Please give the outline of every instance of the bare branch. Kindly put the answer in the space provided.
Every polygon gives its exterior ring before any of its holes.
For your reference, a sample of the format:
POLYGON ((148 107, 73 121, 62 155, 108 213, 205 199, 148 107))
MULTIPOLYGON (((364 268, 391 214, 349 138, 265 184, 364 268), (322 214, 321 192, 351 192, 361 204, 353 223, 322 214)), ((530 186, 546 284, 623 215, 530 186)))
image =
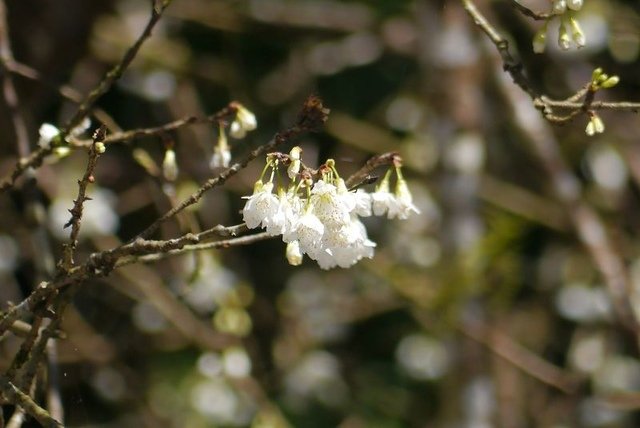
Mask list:
MULTIPOLYGON (((228 105, 219 111, 206 117, 188 116, 156 127, 135 129, 127 131, 114 133, 106 136, 104 143, 106 144, 121 143, 145 137, 149 137, 158 136, 190 125, 202 123, 218 123, 227 120, 235 114, 237 110, 233 102, 228 105)), ((73 146, 78 147, 87 147, 91 145, 91 141, 80 141, 76 140, 69 143, 73 146)))
POLYGON ((141 263, 155 261, 163 259, 167 257, 183 254, 188 252, 231 247, 247 245, 264 240, 270 239, 276 237, 265 232, 224 240, 209 242, 200 244, 186 245, 182 248, 138 256, 123 257, 115 263, 115 268, 135 263, 141 263))
POLYGON ((94 171, 97 165, 97 161, 102 151, 97 148, 99 144, 103 144, 106 134, 106 128, 103 126, 94 132, 93 142, 89 150, 89 157, 86 169, 82 179, 78 181, 78 191, 77 198, 75 199, 73 208, 69 210, 72 216, 70 220, 64 225, 65 228, 71 226, 72 228, 70 235, 69 243, 64 245, 63 252, 63 256, 58 266, 66 272, 73 264, 73 257, 77 244, 77 240, 80 230, 84 206, 84 202, 92 199, 86 196, 87 186, 94 181, 94 171))

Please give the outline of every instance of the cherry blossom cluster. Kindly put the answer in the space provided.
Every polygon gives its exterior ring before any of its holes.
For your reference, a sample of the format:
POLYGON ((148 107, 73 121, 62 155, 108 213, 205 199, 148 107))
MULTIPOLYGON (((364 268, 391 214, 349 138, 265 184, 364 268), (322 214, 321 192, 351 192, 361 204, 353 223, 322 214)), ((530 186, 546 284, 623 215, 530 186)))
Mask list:
POLYGON ((551 15, 533 38, 533 49, 535 53, 543 53, 546 45, 547 32, 549 24, 555 17, 559 17, 560 22, 557 42, 559 47, 563 50, 569 50, 574 44, 578 48, 584 47, 586 43, 586 39, 580 25, 575 16, 576 12, 582 8, 583 4, 583 0, 551 0, 551 15))
POLYGON ((352 266, 363 258, 372 258, 376 244, 368 238, 366 228, 359 218, 373 215, 404 219, 420 212, 413 203, 411 194, 402 175, 399 157, 372 193, 361 189, 349 190, 337 171, 334 160, 330 159, 316 171, 305 167, 301 161, 301 149, 294 146, 289 155, 278 153, 269 154, 261 178, 255 183, 253 194, 243 198, 247 199, 243 212, 243 217, 249 229, 261 227, 274 236, 281 235, 283 241, 287 243, 286 256, 291 265, 301 265, 304 254, 316 261, 322 269, 330 269, 337 266, 345 268, 352 266), (390 191, 390 181, 394 172, 396 177, 394 193, 390 191))

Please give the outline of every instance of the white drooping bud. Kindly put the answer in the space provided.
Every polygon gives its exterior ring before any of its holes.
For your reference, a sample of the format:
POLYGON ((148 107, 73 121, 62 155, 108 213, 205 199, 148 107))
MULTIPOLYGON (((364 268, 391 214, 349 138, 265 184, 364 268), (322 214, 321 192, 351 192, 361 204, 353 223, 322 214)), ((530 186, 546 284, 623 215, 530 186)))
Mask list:
POLYGON ((288 177, 292 180, 296 177, 300 170, 301 166, 301 156, 302 148, 296 146, 291 149, 290 154, 291 162, 287 170, 288 177))
POLYGON ((214 149, 212 157, 209 165, 211 169, 222 167, 227 168, 230 164, 231 158, 231 154, 227 139, 226 134, 223 128, 219 126, 219 135, 217 143, 214 149))
POLYGON ((298 266, 302 264, 303 258, 303 254, 301 251, 299 241, 295 240, 287 244, 286 249, 286 256, 287 260, 290 264, 294 266, 298 266))
POLYGON ((235 120, 231 123, 230 130, 230 135, 237 139, 244 138, 247 131, 251 131, 257 129, 257 122, 256 118, 254 114, 239 103, 234 103, 237 111, 235 120))
POLYGON ((545 49, 546 45, 546 41, 547 25, 545 24, 534 36, 532 44, 533 44, 533 49, 534 53, 543 53, 545 49))
POLYGON ((566 0, 566 4, 568 8, 572 10, 577 11, 581 9, 583 5, 583 0, 566 0))
POLYGON ((601 119, 597 114, 593 113, 585 129, 585 133, 589 136, 593 136, 596 134, 603 133, 605 129, 604 123, 601 119))
POLYGON ((173 149, 170 148, 165 151, 165 154, 162 165, 162 169, 164 178, 168 181, 175 181, 178 175, 178 168, 175 153, 173 149))
POLYGON ((398 210, 393 212, 389 209, 389 218, 396 217, 403 220, 408 218, 412 213, 419 214, 420 210, 413 204, 412 196, 406 182, 400 174, 398 174, 398 179, 395 190, 395 194, 398 204, 393 207, 398 210))
POLYGON ((230 165, 231 158, 231 154, 229 150, 222 150, 219 146, 215 146, 209 165, 210 169, 213 169, 221 167, 226 168, 230 165))
POLYGON ((567 4, 565 0, 553 0, 552 9, 552 13, 557 14, 561 14, 565 12, 567 8, 567 4))
POLYGON ((375 192, 371 194, 372 206, 373 214, 377 216, 381 216, 388 212, 391 208, 397 204, 396 198, 389 190, 389 184, 390 170, 376 188, 375 192))
POLYGON ((559 29, 558 38, 558 45, 562 50, 566 50, 570 49, 571 45, 571 38, 566 27, 564 20, 563 20, 560 25, 559 29))
POLYGON ((575 18, 571 17, 569 21, 570 23, 572 33, 572 37, 578 48, 584 47, 586 43, 586 39, 584 34, 578 22, 575 18))
POLYGON ((594 123, 594 128, 596 133, 603 133, 605 129, 604 123, 598 115, 594 115, 593 119, 592 119, 594 123))

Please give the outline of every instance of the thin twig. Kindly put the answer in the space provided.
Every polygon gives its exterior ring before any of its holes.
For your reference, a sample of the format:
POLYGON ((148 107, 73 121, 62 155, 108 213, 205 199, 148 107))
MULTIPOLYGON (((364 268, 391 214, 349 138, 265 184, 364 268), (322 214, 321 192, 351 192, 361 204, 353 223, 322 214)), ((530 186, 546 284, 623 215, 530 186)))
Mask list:
POLYGON ((265 240, 270 239, 275 237, 265 232, 224 240, 209 242, 200 244, 186 245, 183 248, 137 256, 127 256, 119 259, 115 264, 115 268, 135 263, 143 263, 155 261, 163 259, 167 257, 178 255, 190 252, 221 248, 228 248, 246 245, 265 240))
MULTIPOLYGON (((190 125, 204 123, 218 123, 222 121, 227 120, 235 114, 237 110, 232 102, 230 104, 219 111, 206 117, 189 116, 155 127, 137 129, 121 132, 114 133, 107 136, 104 141, 105 144, 121 143, 145 137, 149 137, 161 135, 190 125)), ((91 141, 84 141, 74 140, 69 144, 76 147, 87 147, 91 145, 91 141)))
POLYGON ((106 134, 106 129, 103 125, 94 133, 93 142, 89 149, 87 166, 82 179, 78 180, 78 191, 76 199, 74 201, 74 206, 69 211, 73 217, 64 225, 64 228, 71 226, 72 229, 70 234, 69 243, 65 244, 63 248, 63 255, 59 265, 62 270, 67 271, 73 264, 73 258, 78 241, 78 237, 81 225, 84 207, 84 202, 91 200, 86 194, 89 184, 94 181, 94 173, 101 150, 97 149, 99 144, 103 144, 106 134))
POLYGON ((5 398, 15 405, 22 407, 24 411, 38 421, 43 427, 50 428, 57 428, 62 427, 61 423, 52 418, 48 412, 33 401, 31 397, 23 392, 12 383, 3 377, 0 381, 0 391, 5 398))
POLYGON ((20 303, 8 309, 0 318, 0 336, 6 332, 16 321, 24 318, 33 311, 34 308, 45 300, 49 293, 53 288, 50 282, 42 281, 31 294, 20 303))
POLYGON ((561 369, 550 363, 513 340, 508 336, 497 329, 488 326, 476 319, 471 322, 463 323, 456 327, 466 336, 484 345, 494 353, 532 377, 546 384, 554 387, 568 394, 574 393, 579 385, 578 379, 566 373, 561 369))
MULTIPOLYGON (((40 72, 32 67, 12 59, 12 60, 4 62, 7 70, 16 75, 38 83, 56 92, 63 97, 72 102, 78 104, 82 103, 84 98, 82 93, 69 85, 59 84, 50 80, 40 72)), ((92 115, 100 122, 106 125, 111 132, 119 132, 120 128, 112 117, 102 109, 94 106, 92 110, 92 115)))
POLYGON ((30 353, 29 358, 23 368, 21 374, 16 380, 18 387, 24 388, 34 380, 43 355, 45 353, 50 339, 54 337, 55 331, 59 329, 63 313, 76 291, 78 290, 81 283, 77 282, 68 289, 62 291, 54 297, 52 318, 49 323, 41 332, 30 353))
POLYGON ((16 355, 15 355, 11 365, 4 375, 10 379, 14 379, 17 372, 27 360, 39 334, 43 319, 43 316, 36 316, 33 321, 31 328, 31 330, 28 335, 22 343, 20 348, 16 355))

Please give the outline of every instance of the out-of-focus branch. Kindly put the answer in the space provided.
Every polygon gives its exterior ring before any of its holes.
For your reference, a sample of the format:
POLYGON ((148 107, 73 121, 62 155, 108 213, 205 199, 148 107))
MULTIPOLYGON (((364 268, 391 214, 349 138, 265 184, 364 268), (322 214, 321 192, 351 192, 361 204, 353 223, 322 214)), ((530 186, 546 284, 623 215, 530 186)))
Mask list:
POLYGON ((538 115, 525 97, 504 79, 499 79, 502 91, 511 108, 515 122, 530 144, 532 152, 537 156, 550 179, 551 185, 556 197, 566 210, 568 218, 583 245, 591 257, 603 278, 611 296, 616 313, 621 323, 636 336, 640 331, 638 322, 629 302, 630 285, 627 270, 621 258, 610 239, 603 223, 595 211, 583 201, 580 182, 571 171, 562 157, 558 145, 547 123, 538 115))
POLYGON ((141 292, 140 300, 149 302, 186 338, 194 344, 203 349, 218 351, 227 347, 240 344, 240 339, 236 337, 217 332, 211 328, 210 324, 201 320, 163 284, 157 273, 151 275, 147 272, 151 267, 136 265, 118 270, 117 275, 124 278, 141 292))
MULTIPOLYGON (((83 95, 77 90, 69 85, 59 84, 50 80, 39 71, 25 64, 19 62, 14 59, 5 61, 7 70, 16 75, 38 83, 56 92, 63 97, 72 102, 79 104, 83 102, 83 95)), ((112 117, 103 110, 94 106, 92 110, 93 116, 99 121, 107 126, 110 131, 120 131, 120 128, 112 117)))
POLYGON ((477 320, 470 322, 464 322, 457 326, 460 332, 466 336, 484 345, 494 353, 537 380, 554 387, 568 394, 574 393, 579 385, 578 379, 566 373, 561 369, 550 363, 513 340, 504 333, 477 320))
POLYGON ((11 118, 13 124, 19 156, 22 157, 28 156, 30 149, 29 141, 26 124, 20 112, 18 96, 11 76, 6 65, 9 62, 13 59, 13 55, 9 38, 9 32, 6 6, 4 1, 0 1, 0 69, 3 75, 3 96, 10 112, 11 118))

